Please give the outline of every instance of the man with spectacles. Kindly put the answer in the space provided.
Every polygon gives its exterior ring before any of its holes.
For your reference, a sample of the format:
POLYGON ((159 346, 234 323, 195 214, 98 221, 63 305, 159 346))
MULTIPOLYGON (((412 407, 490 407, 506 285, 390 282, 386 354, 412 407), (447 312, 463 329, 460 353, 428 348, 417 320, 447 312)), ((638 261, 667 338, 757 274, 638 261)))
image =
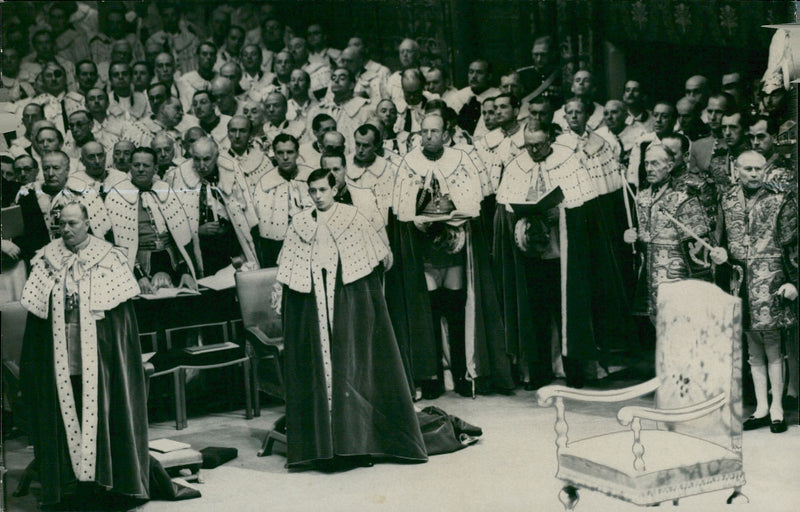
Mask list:
POLYGON ((497 206, 494 217, 494 270, 498 280, 503 313, 506 352, 518 361, 518 380, 525 383, 525 389, 536 389, 549 383, 554 377, 554 367, 561 369, 560 336, 557 351, 550 345, 553 326, 561 332, 561 319, 559 211, 553 208, 526 215, 515 214, 511 204, 533 203, 540 200, 560 184, 558 177, 578 161, 575 154, 562 145, 553 144, 549 130, 541 122, 529 120, 523 131, 525 149, 507 165, 497 189, 497 206), (560 356, 553 357, 554 352, 560 356))

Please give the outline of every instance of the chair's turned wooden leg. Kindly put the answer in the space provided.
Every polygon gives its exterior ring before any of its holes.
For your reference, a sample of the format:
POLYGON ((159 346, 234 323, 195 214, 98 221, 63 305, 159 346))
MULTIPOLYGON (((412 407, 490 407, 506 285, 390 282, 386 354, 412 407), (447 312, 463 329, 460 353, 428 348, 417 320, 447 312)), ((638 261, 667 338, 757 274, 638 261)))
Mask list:
POLYGON ((578 490, 573 486, 568 485, 563 487, 559 494, 559 499, 564 506, 565 510, 574 510, 579 500, 578 490))
POLYGON ((257 456, 260 457, 267 456, 272 454, 272 448, 275 440, 271 435, 272 431, 269 431, 263 440, 261 449, 257 452, 257 456))
POLYGON ((246 415, 246 419, 253 419, 252 397, 251 382, 252 384, 251 377, 252 374, 250 365, 250 361, 251 360, 247 359, 242 362, 243 367, 244 379, 245 394, 246 406, 245 411, 246 415))
POLYGON ((261 417, 260 396, 260 392, 258 378, 258 363, 255 359, 251 361, 251 377, 252 381, 251 388, 253 392, 254 417, 261 417))
POLYGON ((178 408, 180 413, 178 425, 177 429, 180 430, 187 428, 188 424, 186 394, 186 388, 187 374, 186 369, 180 368, 177 373, 177 390, 179 398, 178 401, 178 408))
POLYGON ((749 503, 749 499, 741 491, 741 487, 736 487, 733 492, 727 500, 726 502, 727 504, 738 503, 749 503))

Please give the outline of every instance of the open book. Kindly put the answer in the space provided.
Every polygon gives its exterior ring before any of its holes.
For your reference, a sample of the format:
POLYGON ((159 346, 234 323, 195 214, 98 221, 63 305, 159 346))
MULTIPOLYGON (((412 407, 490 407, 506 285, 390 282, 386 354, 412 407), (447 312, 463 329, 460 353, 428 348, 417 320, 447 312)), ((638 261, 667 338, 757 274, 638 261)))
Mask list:
POLYGON ((519 217, 543 213, 548 210, 557 206, 563 201, 564 197, 563 192, 559 186, 557 186, 535 202, 510 204, 513 210, 519 217))
POLYGON ((197 280, 197 284, 213 290, 222 290, 235 287, 235 273, 236 271, 232 264, 220 270, 215 274, 197 280))
POLYGON ((151 294, 140 294, 139 297, 148 300, 157 300, 161 299, 172 298, 183 295, 200 295, 199 291, 183 287, 179 288, 171 288, 160 288, 151 294))

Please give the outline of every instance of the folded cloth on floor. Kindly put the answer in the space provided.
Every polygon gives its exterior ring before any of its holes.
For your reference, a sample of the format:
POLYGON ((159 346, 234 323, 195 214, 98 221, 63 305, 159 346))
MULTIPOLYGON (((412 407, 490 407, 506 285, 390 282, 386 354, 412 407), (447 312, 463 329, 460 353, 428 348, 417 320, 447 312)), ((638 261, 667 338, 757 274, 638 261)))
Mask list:
POLYGON ((443 410, 434 406, 429 406, 417 412, 417 416, 428 456, 432 455, 455 452, 477 442, 482 433, 482 428, 470 424, 459 418, 448 414, 443 410))

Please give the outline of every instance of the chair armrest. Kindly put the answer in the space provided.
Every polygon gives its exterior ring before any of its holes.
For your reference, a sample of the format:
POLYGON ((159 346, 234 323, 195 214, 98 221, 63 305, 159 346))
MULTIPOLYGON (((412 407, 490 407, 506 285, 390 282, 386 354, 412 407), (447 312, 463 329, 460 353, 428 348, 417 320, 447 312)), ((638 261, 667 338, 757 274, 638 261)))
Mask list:
POLYGON ((246 327, 246 338, 248 341, 264 348, 268 348, 280 351, 283 347, 283 343, 282 339, 274 339, 269 337, 257 327, 246 327))
POLYGON ((613 390, 586 390, 576 389, 558 385, 546 386, 539 389, 537 393, 537 401, 540 406, 552 406, 555 398, 563 398, 588 402, 619 402, 628 400, 639 397, 654 391, 658 388, 660 382, 658 378, 655 378, 637 385, 625 388, 613 390))
POLYGON ((727 401, 727 396, 724 392, 703 402, 680 408, 672 409, 656 409, 638 406, 629 406, 621 408, 618 412, 617 417, 618 421, 624 426, 630 425, 635 418, 666 422, 682 422, 694 420, 704 416, 724 405, 727 401))

